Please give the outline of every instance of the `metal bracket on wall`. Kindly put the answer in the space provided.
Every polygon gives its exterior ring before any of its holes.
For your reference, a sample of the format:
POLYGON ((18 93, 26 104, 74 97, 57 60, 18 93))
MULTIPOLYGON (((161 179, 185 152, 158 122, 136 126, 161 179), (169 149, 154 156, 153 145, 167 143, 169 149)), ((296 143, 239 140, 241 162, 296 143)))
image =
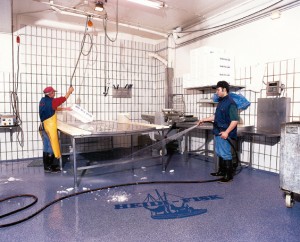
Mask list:
POLYGON ((19 127, 19 125, 10 125, 8 126, 0 126, 0 132, 4 132, 2 131, 6 132, 7 130, 8 129, 9 129, 10 135, 10 142, 13 142, 13 132, 15 132, 15 129, 19 127))
POLYGON ((119 85, 118 85, 112 89, 112 97, 115 98, 132 98, 132 84, 126 84, 126 86, 124 87, 119 87, 119 85))

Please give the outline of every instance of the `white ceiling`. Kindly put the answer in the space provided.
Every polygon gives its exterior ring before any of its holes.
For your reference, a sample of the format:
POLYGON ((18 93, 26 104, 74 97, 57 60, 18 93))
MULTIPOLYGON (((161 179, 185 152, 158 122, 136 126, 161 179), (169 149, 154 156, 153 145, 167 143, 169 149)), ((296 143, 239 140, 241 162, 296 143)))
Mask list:
MULTIPOLYGON (((106 11, 99 16, 103 19, 107 13, 108 24, 108 30, 114 31, 116 28, 115 22, 119 22, 119 32, 129 33, 153 39, 161 39, 178 27, 185 29, 196 24, 202 23, 213 17, 228 13, 232 15, 238 14, 234 10, 240 10, 240 12, 256 8, 257 9, 276 3, 281 4, 289 0, 282 1, 278 0, 211 0, 163 0, 167 7, 160 9, 155 9, 143 6, 124 0, 102 0, 106 11), (118 16, 117 13, 117 4, 118 6, 118 16)), ((69 23, 82 24, 85 20, 81 17, 59 13, 49 5, 49 0, 13 0, 13 8, 14 16, 30 17, 36 21, 43 20, 58 21, 61 23, 65 22, 69 23)), ((53 0, 54 6, 61 10, 63 6, 75 11, 83 13, 94 13, 93 8, 96 0, 53 0)), ((102 23, 98 23, 96 27, 99 31, 103 29, 102 23)))

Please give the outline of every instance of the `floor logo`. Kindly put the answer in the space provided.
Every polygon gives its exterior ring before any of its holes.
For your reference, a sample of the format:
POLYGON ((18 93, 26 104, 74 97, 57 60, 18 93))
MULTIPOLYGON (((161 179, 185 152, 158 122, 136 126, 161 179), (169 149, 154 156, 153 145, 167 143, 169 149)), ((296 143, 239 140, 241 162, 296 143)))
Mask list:
POLYGON ((191 202, 206 201, 224 199, 217 195, 213 195, 196 197, 184 198, 179 196, 168 194, 164 192, 161 194, 155 188, 156 196, 154 196, 149 193, 145 199, 142 203, 118 204, 115 205, 115 209, 143 208, 149 210, 151 214, 151 218, 156 219, 172 219, 188 217, 199 215, 206 213, 208 209, 196 209, 192 207, 187 203, 191 202), (175 199, 170 199, 171 195, 175 199))

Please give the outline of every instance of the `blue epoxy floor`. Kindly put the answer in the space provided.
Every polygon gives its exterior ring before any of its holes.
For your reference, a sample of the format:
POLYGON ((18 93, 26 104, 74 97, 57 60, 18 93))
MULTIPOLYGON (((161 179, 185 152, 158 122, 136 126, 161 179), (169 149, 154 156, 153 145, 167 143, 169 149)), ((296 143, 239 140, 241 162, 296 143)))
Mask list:
MULTIPOLYGON (((97 241, 204 241, 299 241, 300 235, 300 204, 299 199, 292 208, 286 208, 283 194, 279 186, 279 176, 276 174, 245 168, 233 181, 227 184, 214 183, 182 184, 158 184, 127 186, 96 191, 65 199, 49 207, 35 217, 23 223, 10 227, 0 229, 0 241, 58 241, 84 241, 88 242, 97 241), (166 204, 166 210, 162 210, 157 213, 159 219, 152 218, 150 209, 157 209, 161 202, 154 202, 158 197, 158 193, 162 196, 166 195, 170 205, 166 204), (183 218, 167 218, 166 216, 174 215, 174 211, 183 218)), ((190 180, 205 180, 214 178, 208 174, 213 170, 213 164, 201 160, 196 157, 190 157, 188 162, 184 162, 181 155, 174 155, 170 161, 166 172, 164 174, 158 161, 152 162, 135 163, 134 171, 130 165, 118 165, 100 169, 88 170, 80 181, 78 192, 116 184, 138 182, 190 180)), ((0 224, 8 223, 28 216, 53 200, 72 193, 73 181, 72 170, 69 163, 65 165, 66 171, 60 174, 44 174, 42 167, 27 167, 28 163, 1 165, 0 190, 0 199, 17 194, 35 194, 39 199, 38 203, 29 210, 5 219, 0 219, 0 224)), ((0 215, 28 203, 28 199, 17 199, 0 204, 0 215)))

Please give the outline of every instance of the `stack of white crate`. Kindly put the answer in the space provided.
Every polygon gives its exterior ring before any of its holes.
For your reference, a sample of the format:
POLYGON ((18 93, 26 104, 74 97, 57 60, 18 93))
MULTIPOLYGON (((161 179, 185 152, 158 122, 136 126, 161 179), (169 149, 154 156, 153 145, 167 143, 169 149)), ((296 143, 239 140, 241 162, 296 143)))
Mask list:
POLYGON ((227 54, 224 50, 211 47, 204 46, 190 51, 190 74, 183 75, 183 88, 191 88, 204 87, 214 85, 219 81, 226 81, 230 83, 230 84, 234 84, 234 59, 232 55, 227 54))

